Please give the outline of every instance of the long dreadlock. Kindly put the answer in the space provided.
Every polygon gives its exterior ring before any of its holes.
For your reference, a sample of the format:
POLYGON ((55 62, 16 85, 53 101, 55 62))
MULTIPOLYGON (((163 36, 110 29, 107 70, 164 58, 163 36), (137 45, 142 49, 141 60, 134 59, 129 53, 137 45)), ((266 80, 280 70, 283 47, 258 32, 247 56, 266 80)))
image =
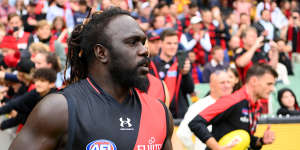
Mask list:
MULTIPOLYGON (((91 18, 89 18, 90 13, 82 24, 76 26, 73 31, 68 41, 68 51, 66 64, 66 68, 71 68, 71 73, 70 77, 67 81, 67 84, 75 83, 76 82, 87 77, 89 72, 89 68, 88 65, 93 61, 95 57, 94 52, 94 48, 96 44, 100 44, 110 50, 112 46, 111 45, 111 39, 105 33, 105 28, 112 19, 118 16, 122 15, 126 15, 130 16, 129 12, 121 9, 118 7, 112 7, 102 12, 97 12, 93 13, 91 18)), ((65 77, 66 75, 66 69, 65 71, 65 77)))

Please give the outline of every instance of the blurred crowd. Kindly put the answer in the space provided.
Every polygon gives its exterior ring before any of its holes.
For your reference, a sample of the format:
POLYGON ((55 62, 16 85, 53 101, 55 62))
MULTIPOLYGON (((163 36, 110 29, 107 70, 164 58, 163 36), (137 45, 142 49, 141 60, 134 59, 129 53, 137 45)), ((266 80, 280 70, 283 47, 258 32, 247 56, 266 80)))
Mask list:
MULTIPOLYGON (((154 74, 163 80, 173 75, 168 70, 172 69, 173 61, 176 57, 181 68, 182 76, 171 94, 170 110, 175 118, 183 118, 189 106, 187 95, 194 102, 198 100, 194 85, 204 83, 210 83, 211 92, 220 96, 231 93, 240 88, 243 83, 248 69, 255 63, 268 63, 280 74, 276 83, 289 84, 288 75, 294 75, 293 64, 300 62, 300 10, 298 0, 188 0, 2 0, 0 10, 0 85, 0 115, 9 114, 8 119, 0 123, 1 131, 25 123, 28 116, 36 104, 46 95, 64 87, 64 75, 68 75, 69 70, 65 68, 66 58, 68 50, 67 40, 75 26, 82 23, 90 10, 93 12, 102 10, 116 5, 131 12, 132 17, 136 20, 148 37, 147 45, 153 61, 158 69, 154 74), (215 74, 220 70, 226 70, 227 73, 220 78, 210 75, 215 74)), ((262 100, 264 113, 268 113, 268 100, 262 100)), ((292 91, 289 91, 292 95, 296 99, 292 91)), ((294 109, 299 110, 298 106, 294 109)), ((282 93, 280 98, 284 97, 282 93)))

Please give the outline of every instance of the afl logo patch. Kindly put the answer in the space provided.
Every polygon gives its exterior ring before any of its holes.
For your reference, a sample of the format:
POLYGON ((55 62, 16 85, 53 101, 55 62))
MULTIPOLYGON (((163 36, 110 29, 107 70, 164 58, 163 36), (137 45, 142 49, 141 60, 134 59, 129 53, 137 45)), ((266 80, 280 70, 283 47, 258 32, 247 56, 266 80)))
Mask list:
POLYGON ((107 140, 100 139, 102 140, 99 140, 93 141, 88 144, 86 148, 86 150, 117 150, 117 149, 116 145, 111 141, 107 140))

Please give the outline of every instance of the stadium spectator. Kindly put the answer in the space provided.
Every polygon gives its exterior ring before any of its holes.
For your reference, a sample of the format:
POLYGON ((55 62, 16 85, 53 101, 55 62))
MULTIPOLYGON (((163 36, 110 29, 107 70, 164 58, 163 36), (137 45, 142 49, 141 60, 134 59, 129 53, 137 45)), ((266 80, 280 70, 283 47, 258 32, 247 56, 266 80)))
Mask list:
POLYGON ((15 13, 13 13, 8 15, 8 31, 7 36, 12 36, 17 44, 18 49, 23 51, 27 49, 29 45, 28 44, 27 45, 30 34, 30 33, 24 31, 24 29, 22 21, 20 16, 15 13))
POLYGON ((290 58, 289 57, 288 52, 289 54, 292 50, 292 49, 291 45, 286 44, 284 40, 282 39, 278 40, 277 42, 279 54, 279 62, 283 64, 287 69, 288 75, 294 75, 294 73, 292 63, 290 58))
POLYGON ((174 118, 183 118, 186 111, 189 105, 187 97, 187 94, 194 92, 194 85, 192 77, 189 73, 191 68, 190 62, 188 58, 185 59, 182 65, 182 68, 179 68, 178 60, 176 59, 176 55, 178 47, 178 39, 176 31, 172 29, 167 29, 163 31, 161 36, 162 44, 161 51, 160 55, 153 58, 154 65, 151 66, 152 70, 152 74, 159 78, 165 82, 169 91, 170 97, 170 106, 169 108, 174 118))
MULTIPOLYGON (((269 10, 263 9, 265 10, 261 11, 261 17, 254 25, 255 29, 256 28, 258 35, 259 36, 263 36, 264 38, 264 40, 268 40, 273 41, 279 39, 280 36, 277 31, 278 31, 277 29, 274 25, 270 20, 271 19, 270 12, 269 10)), ((267 52, 270 50, 270 44, 269 42, 265 42, 263 48, 264 51, 267 52)))
POLYGON ((33 59, 34 64, 36 69, 45 68, 50 68, 56 71, 57 75, 55 84, 57 88, 61 88, 63 86, 64 80, 64 76, 62 71, 61 68, 58 57, 53 53, 41 51, 36 54, 36 55, 33 59))
POLYGON ((224 50, 219 46, 214 46, 212 50, 212 58, 210 62, 206 63, 203 70, 203 82, 205 83, 209 83, 210 81, 210 75, 217 70, 225 70, 229 67, 229 63, 225 62, 224 59, 224 50))
POLYGON ((248 27, 242 34, 243 48, 238 51, 236 51, 235 62, 240 74, 241 78, 244 83, 246 75, 248 69, 254 64, 259 63, 270 63, 275 62, 273 61, 276 60, 271 57, 269 61, 268 60, 267 54, 262 50, 260 49, 263 44, 264 37, 260 36, 261 37, 257 37, 257 33, 256 29, 252 27, 248 27))
POLYGON ((71 8, 65 5, 66 0, 55 0, 55 4, 49 7, 46 18, 48 22, 54 22, 52 21, 56 18, 54 17, 60 16, 65 18, 68 29, 71 30, 74 28, 74 21, 73 14, 71 8))
POLYGON ((0 23, 0 42, 1 44, 2 40, 6 33, 6 28, 4 24, 0 23))
POLYGON ((41 68, 36 71, 33 76, 34 80, 35 89, 20 96, 8 100, 5 104, 0 107, 0 115, 6 114, 9 113, 14 110, 18 113, 15 117, 3 121, 0 126, 0 130, 4 130, 18 125, 19 124, 25 124, 26 120, 30 113, 38 102, 45 96, 50 93, 52 93, 56 91, 54 83, 56 78, 56 76, 55 71, 51 69, 41 68))
POLYGON ((288 88, 283 88, 279 90, 277 95, 277 99, 279 103, 281 108, 277 111, 277 115, 281 115, 288 116, 286 115, 293 116, 299 116, 300 114, 300 110, 296 97, 295 93, 290 89, 288 88))
POLYGON ((8 14, 15 13, 16 11, 15 7, 10 5, 9 4, 9 0, 3 0, 1 1, 0 14, 1 22, 6 25, 8 22, 8 14))
MULTIPOLYGON (((203 144, 197 137, 195 143, 195 145, 192 139, 192 135, 193 135, 192 131, 190 130, 188 126, 189 122, 203 110, 209 106, 210 105, 216 102, 220 97, 225 96, 231 94, 232 90, 232 85, 230 82, 229 75, 226 70, 218 70, 214 72, 211 74, 210 79, 211 82, 209 83, 210 89, 210 94, 207 96, 199 100, 190 106, 182 121, 181 122, 177 131, 177 135, 182 142, 188 150, 201 150, 205 149, 205 144, 203 144)), ((209 129, 211 132, 211 127, 210 125, 209 129)))
POLYGON ((191 2, 188 6, 188 11, 179 16, 180 21, 184 32, 188 32, 189 29, 187 29, 190 25, 191 18, 195 16, 199 16, 200 18, 199 14, 200 15, 197 4, 193 2, 191 2))
POLYGON ((264 10, 268 10, 271 11, 271 4, 272 0, 264 0, 260 2, 259 2, 256 7, 256 14, 255 21, 256 21, 260 20, 261 16, 262 13, 260 13, 264 10))
POLYGON ((36 42, 41 42, 48 45, 49 46, 51 51, 53 52, 55 51, 54 44, 55 38, 51 33, 51 27, 49 23, 45 20, 42 20, 37 23, 37 30, 35 34, 31 35, 28 41, 29 45, 36 42))
POLYGON ((16 12, 19 16, 23 16, 23 15, 27 14, 27 12, 24 2, 24 0, 16 0, 15 7, 16 8, 16 12))
POLYGON ((149 32, 147 35, 148 41, 148 49, 150 53, 151 58, 152 57, 157 56, 160 52, 161 45, 161 41, 160 37, 157 33, 153 32, 149 32))
POLYGON ((293 52, 292 56, 292 61, 299 62, 300 62, 300 44, 300 14, 299 10, 293 10, 292 13, 291 20, 291 24, 289 26, 287 35, 287 39, 289 43, 287 44, 292 45, 292 52, 293 52))
POLYGON ((22 16, 22 20, 24 24, 24 31, 27 32, 33 33, 36 29, 36 28, 38 21, 42 20, 46 18, 46 15, 44 14, 36 14, 36 8, 37 4, 33 1, 30 1, 26 8, 27 8, 26 11, 27 9, 27 14, 23 15, 22 16))
POLYGON ((75 25, 82 24, 84 19, 88 14, 88 6, 86 0, 79 0, 79 10, 75 12, 74 13, 74 23, 75 25))
MULTIPOLYGON (((201 23, 202 19, 200 17, 196 16, 195 16, 191 18, 190 30, 187 32, 182 34, 180 38, 180 43, 184 48, 185 51, 189 51, 192 50, 196 52, 198 54, 196 55, 200 55, 204 56, 205 53, 209 53, 212 47, 210 41, 209 33, 204 30, 203 29, 203 24, 201 23)), ((198 58, 199 61, 202 58, 198 58)))
POLYGON ((229 67, 227 71, 229 76, 230 82, 231 83, 233 88, 232 93, 240 89, 242 86, 243 85, 238 72, 237 69, 230 67, 229 67))
POLYGON ((230 61, 230 65, 231 67, 235 67, 234 59, 236 52, 237 51, 241 51, 241 41, 239 37, 240 36, 232 36, 229 42, 228 43, 228 56, 230 61))
POLYGON ((52 34, 53 35, 55 40, 60 43, 65 47, 65 53, 67 53, 67 49, 68 49, 67 45, 67 41, 69 36, 68 31, 68 27, 67 29, 65 21, 63 17, 58 16, 58 17, 55 18, 52 24, 51 30, 52 34))

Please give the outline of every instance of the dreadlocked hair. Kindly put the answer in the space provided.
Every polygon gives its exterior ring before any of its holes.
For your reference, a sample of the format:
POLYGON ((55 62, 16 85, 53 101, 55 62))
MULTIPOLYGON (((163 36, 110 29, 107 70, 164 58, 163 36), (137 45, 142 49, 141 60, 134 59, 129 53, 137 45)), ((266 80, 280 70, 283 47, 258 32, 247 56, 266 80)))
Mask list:
MULTIPOLYGON (((72 32, 70 37, 68 41, 68 51, 66 64, 66 68, 71 68, 71 73, 70 77, 66 82, 67 84, 71 84, 76 82, 82 79, 84 79, 88 76, 89 68, 90 63, 94 60, 95 56, 94 51, 94 47, 98 44, 100 44, 109 50, 111 49, 111 39, 105 33, 105 28, 109 23, 113 19, 118 16, 122 15, 126 15, 130 16, 129 12, 121 9, 118 7, 112 7, 107 9, 102 12, 96 12, 92 14, 91 18, 86 18, 83 24, 77 25, 72 32)), ((65 69, 65 74, 67 73, 65 69)))

